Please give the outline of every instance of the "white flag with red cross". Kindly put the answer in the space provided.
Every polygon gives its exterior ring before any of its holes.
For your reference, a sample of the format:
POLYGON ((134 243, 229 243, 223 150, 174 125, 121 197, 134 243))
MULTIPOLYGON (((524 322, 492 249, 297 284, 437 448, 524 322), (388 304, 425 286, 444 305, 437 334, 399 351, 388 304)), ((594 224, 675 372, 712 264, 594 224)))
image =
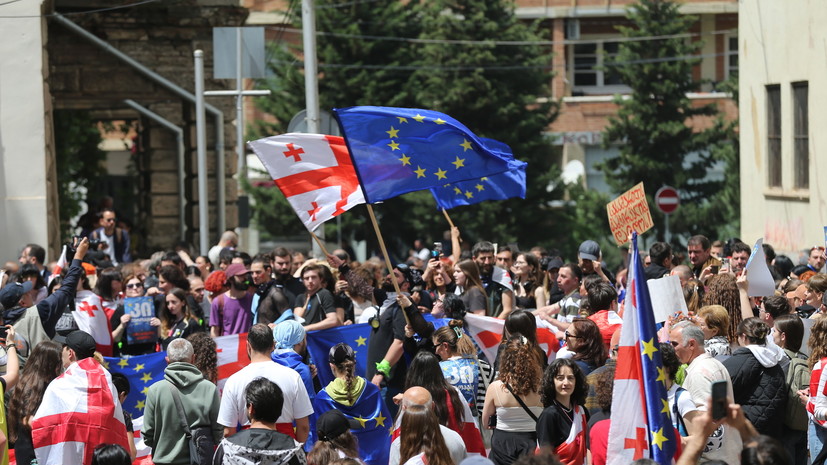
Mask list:
MULTIPOLYGON (((468 332, 480 348, 489 362, 493 364, 497 354, 498 348, 502 341, 504 328, 504 320, 491 317, 472 314, 465 314, 465 320, 468 326, 468 332)), ((537 342, 541 349, 545 352, 549 362, 554 360, 560 347, 559 341, 550 329, 542 327, 538 327, 536 332, 537 342)))
POLYGON ((111 381, 110 374, 96 361, 90 357, 71 365, 67 371, 50 383, 45 392, 41 403, 31 422, 33 447, 39 464, 90 464, 94 448, 99 444, 110 443, 118 444, 128 450, 128 437, 121 408, 117 400, 117 393, 111 381))
POLYGON ((113 353, 113 340, 111 334, 110 323, 103 306, 100 298, 90 291, 84 290, 77 292, 75 300, 75 309, 72 313, 79 329, 89 334, 95 339, 97 351, 104 356, 111 357, 113 353))
POLYGON ((319 225, 359 204, 366 202, 348 150, 343 138, 335 136, 315 134, 290 133, 249 142, 249 144, 309 231, 314 231, 319 225))
POLYGON ((233 335, 221 336, 214 339, 217 347, 217 362, 218 376, 217 385, 219 390, 223 392, 223 388, 228 378, 249 364, 250 362, 246 349, 247 347, 247 333, 233 335))

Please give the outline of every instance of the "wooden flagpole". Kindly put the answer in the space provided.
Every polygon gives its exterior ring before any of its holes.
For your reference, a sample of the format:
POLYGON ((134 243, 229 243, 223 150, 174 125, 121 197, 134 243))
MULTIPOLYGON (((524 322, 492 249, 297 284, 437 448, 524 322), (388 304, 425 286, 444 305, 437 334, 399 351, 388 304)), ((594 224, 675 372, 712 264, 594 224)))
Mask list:
POLYGON ((441 209, 450 227, 453 229, 455 227, 454 224, 448 214, 446 209, 444 208, 441 209))
POLYGON ((325 260, 327 259, 327 255, 329 255, 328 251, 327 251, 323 242, 314 232, 310 231, 310 233, 313 238, 319 246, 322 252, 325 256, 325 260))
MULTIPOLYGON (((377 221, 371 204, 366 204, 369 215, 377 236, 381 250, 395 290, 397 294, 401 294, 401 290, 393 272, 394 271, 377 221)), ((403 314, 408 325, 411 324, 408 316, 403 308, 403 314)))

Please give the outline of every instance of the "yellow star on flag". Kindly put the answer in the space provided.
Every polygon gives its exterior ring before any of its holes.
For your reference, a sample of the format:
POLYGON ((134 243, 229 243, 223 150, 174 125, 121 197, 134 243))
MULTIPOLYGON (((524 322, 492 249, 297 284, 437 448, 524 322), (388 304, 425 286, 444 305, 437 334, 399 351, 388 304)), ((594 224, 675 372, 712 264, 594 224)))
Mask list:
POLYGON ((426 170, 422 168, 418 165, 418 169, 413 171, 417 174, 417 178, 421 178, 426 176, 425 175, 426 170))
POLYGON ((658 372, 658 376, 656 380, 656 381, 660 381, 664 383, 665 386, 666 384, 666 378, 665 369, 661 367, 657 367, 658 372))
POLYGON ((369 421, 369 419, 365 419, 360 416, 361 417, 355 417, 354 419, 358 421, 363 429, 364 428, 367 421, 369 421))
POLYGON ((123 368, 127 366, 128 366, 129 363, 127 359, 123 359, 123 358, 116 364, 120 367, 123 368))
POLYGON ((141 392, 143 395, 147 395, 149 390, 149 389, 148 385, 141 390, 141 392))
POLYGON ((391 148, 392 151, 399 150, 399 144, 394 141, 393 140, 390 144, 386 144, 391 148))
POLYGON ((466 190, 465 195, 468 199, 471 199, 473 197, 473 193, 471 191, 467 191, 466 190))
POLYGON ((413 117, 413 119, 420 123, 424 122, 425 118, 425 117, 419 114, 417 114, 417 115, 413 117))
POLYGON ((145 402, 142 400, 137 402, 136 407, 137 410, 141 410, 144 409, 145 406, 145 402))
POLYGON ((472 146, 471 142, 465 139, 464 138, 464 142, 460 144, 458 144, 464 148, 464 152, 472 148, 472 146))
POLYGON ((661 400, 663 404, 663 407, 660 413, 665 413, 669 414, 670 412, 669 404, 667 399, 662 398, 661 400))
POLYGON ((354 341, 357 343, 357 347, 366 345, 366 341, 367 339, 362 336, 361 336, 354 341))
POLYGON ((458 169, 465 166, 464 165, 465 159, 461 159, 461 158, 457 156, 456 159, 452 164, 454 164, 455 168, 458 169))
POLYGON ((442 168, 438 168, 438 171, 434 174, 436 175, 438 179, 446 179, 446 171, 441 169, 442 168))
POLYGON ((488 178, 487 177, 483 177, 479 179, 482 181, 488 181, 488 178))
POLYGON ((394 128, 395 127, 391 126, 389 131, 386 131, 386 133, 390 136, 388 137, 392 139, 394 138, 398 138, 398 129, 394 129, 394 128))
POLYGON ((144 364, 136 364, 135 368, 134 366, 134 371, 138 372, 144 369, 144 364))
POLYGON ((383 417, 380 411, 380 414, 376 417, 373 419, 376 421, 376 425, 384 427, 384 422, 386 419, 386 417, 383 417))
POLYGON ((462 190, 458 187, 454 187, 454 191, 457 195, 461 195, 463 194, 462 190))
POLYGON ((399 123, 408 123, 408 122, 407 118, 403 117, 397 117, 397 118, 399 121, 399 123))
POLYGON ((476 187, 478 191, 482 191, 484 190, 484 186, 482 184, 478 184, 474 187, 476 187))
POLYGON ((446 122, 447 121, 440 119, 442 118, 437 118, 434 122, 439 125, 445 124, 446 122))
POLYGON ((649 356, 650 360, 653 358, 653 354, 659 350, 655 347, 654 339, 650 339, 649 341, 642 341, 644 346, 642 354, 649 356))
POLYGON ((149 382, 152 378, 151 373, 147 372, 146 371, 140 379, 145 383, 149 382))
POLYGON ((401 158, 397 159, 400 161, 401 161, 403 166, 410 165, 411 165, 410 161, 410 157, 406 156, 408 155, 403 154, 401 158))
POLYGON ((662 446, 664 442, 668 441, 668 440, 663 433, 663 429, 662 427, 657 431, 651 431, 652 435, 652 443, 658 446, 658 448, 662 450, 662 446))

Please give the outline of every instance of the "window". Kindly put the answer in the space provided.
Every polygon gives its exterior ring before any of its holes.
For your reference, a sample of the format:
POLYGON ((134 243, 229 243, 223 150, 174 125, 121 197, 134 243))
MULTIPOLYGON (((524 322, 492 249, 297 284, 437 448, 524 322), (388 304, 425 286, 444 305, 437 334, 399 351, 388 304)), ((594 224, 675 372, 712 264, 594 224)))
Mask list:
POLYGON ((809 140, 808 117, 808 81, 792 83, 794 123, 793 131, 794 137, 794 187, 797 189, 809 189, 809 155, 808 144, 809 140))
POLYGON ((609 58, 617 55, 619 46, 618 42, 589 40, 588 43, 582 43, 574 44, 571 49, 570 69, 572 70, 572 80, 574 89, 582 91, 586 88, 590 88, 623 85, 618 75, 605 67, 609 58))
POLYGON ((766 92, 767 118, 767 135, 768 139, 767 143, 768 165, 768 181, 769 187, 781 187, 782 183, 782 172, 781 168, 782 164, 781 151, 781 97, 779 85, 766 85, 766 92))
POLYGON ((729 77, 738 75, 738 36, 727 36, 726 59, 726 76, 729 77))

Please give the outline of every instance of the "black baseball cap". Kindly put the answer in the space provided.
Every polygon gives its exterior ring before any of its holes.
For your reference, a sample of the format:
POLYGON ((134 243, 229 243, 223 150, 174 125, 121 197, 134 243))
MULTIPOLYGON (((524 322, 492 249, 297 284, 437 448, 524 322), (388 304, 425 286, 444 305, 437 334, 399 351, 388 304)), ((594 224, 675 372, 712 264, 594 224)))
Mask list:
POLYGON ((69 334, 66 338, 64 344, 66 346, 74 351, 78 360, 91 357, 93 356, 96 349, 96 343, 94 338, 89 334, 81 330, 77 330, 69 334))
POLYGON ((8 284, 0 290, 0 305, 6 310, 10 310, 16 306, 24 294, 32 290, 34 284, 30 281, 26 281, 22 283, 14 282, 8 284))
POLYGON ((360 428, 360 422, 356 420, 349 418, 339 411, 334 409, 324 413, 317 419, 317 430, 318 436, 321 441, 330 441, 338 437, 351 429, 360 428))

